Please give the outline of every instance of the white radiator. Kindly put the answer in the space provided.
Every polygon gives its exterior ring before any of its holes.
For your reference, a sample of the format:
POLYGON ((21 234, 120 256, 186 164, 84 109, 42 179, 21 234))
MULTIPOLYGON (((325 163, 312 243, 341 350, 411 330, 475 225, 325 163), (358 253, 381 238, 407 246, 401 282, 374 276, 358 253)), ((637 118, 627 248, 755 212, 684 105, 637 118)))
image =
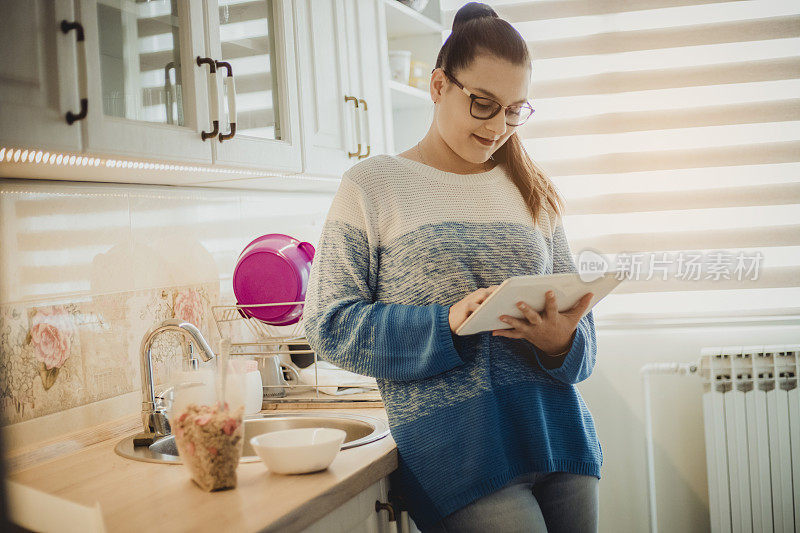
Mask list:
POLYGON ((711 532, 800 532, 800 393, 797 388, 800 371, 800 344, 787 345, 742 346, 703 348, 701 359, 694 363, 648 363, 641 368, 645 405, 645 424, 650 532, 658 533, 655 481, 654 450, 649 382, 652 374, 699 375, 704 383, 703 405, 709 494, 711 532))
POLYGON ((702 377, 704 384, 703 403, 711 525, 711 532, 747 532, 792 533, 800 531, 800 393, 797 388, 800 371, 800 345, 774 345, 703 348, 700 364, 692 369, 702 377))

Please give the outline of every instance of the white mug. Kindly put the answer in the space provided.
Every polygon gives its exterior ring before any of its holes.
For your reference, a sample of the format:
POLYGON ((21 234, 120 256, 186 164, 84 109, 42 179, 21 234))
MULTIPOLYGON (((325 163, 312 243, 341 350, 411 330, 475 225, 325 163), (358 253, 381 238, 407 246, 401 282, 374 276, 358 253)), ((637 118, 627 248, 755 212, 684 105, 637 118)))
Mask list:
POLYGON ((261 372, 262 382, 264 389, 264 397, 282 397, 286 396, 285 386, 300 384, 300 377, 298 372, 291 364, 283 363, 278 355, 267 355, 269 356, 259 357, 259 371, 261 372), (284 369, 288 371, 290 375, 290 381, 285 380, 283 372, 284 369))

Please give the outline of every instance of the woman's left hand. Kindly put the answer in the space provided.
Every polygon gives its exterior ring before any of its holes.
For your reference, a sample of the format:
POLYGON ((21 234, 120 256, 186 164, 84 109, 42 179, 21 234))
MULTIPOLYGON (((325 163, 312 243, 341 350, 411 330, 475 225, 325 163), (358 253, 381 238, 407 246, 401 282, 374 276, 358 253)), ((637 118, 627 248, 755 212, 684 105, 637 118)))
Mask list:
POLYGON ((493 335, 519 339, 526 339, 547 355, 554 355, 562 353, 571 347, 575 331, 579 321, 594 295, 590 292, 585 295, 571 308, 562 313, 558 311, 556 300, 553 291, 548 291, 546 295, 545 308, 543 312, 537 312, 523 302, 516 303, 525 317, 517 318, 503 314, 499 318, 512 326, 512 329, 501 329, 493 331, 493 335))

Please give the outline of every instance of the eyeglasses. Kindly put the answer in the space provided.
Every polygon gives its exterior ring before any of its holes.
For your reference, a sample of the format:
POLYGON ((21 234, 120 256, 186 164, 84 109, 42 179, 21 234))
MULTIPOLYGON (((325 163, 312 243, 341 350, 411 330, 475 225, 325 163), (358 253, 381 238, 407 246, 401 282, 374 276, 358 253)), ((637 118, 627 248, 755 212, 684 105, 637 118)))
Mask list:
POLYGON ((472 117, 483 120, 487 120, 493 118, 501 109, 505 109, 506 124, 513 127, 523 125, 535 111, 528 102, 521 104, 516 104, 505 106, 490 98, 476 95, 467 90, 462 84, 446 71, 443 68, 443 73, 465 93, 471 100, 470 109, 470 113, 472 117))

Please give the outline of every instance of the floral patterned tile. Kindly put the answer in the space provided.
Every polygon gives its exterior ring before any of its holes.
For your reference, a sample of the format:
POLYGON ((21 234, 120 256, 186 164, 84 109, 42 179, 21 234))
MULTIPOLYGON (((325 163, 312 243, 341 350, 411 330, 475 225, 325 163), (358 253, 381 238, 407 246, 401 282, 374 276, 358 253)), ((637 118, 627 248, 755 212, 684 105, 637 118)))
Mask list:
POLYGON ((134 366, 126 355, 128 350, 126 332, 128 325, 126 314, 126 293, 94 296, 91 302, 87 302, 83 311, 84 323, 81 329, 81 345, 85 361, 86 391, 86 403, 97 401, 133 391, 138 387, 138 367, 134 366))
POLYGON ((66 408, 85 403, 85 363, 78 331, 83 322, 79 306, 73 303, 15 309, 7 306, 1 314, 2 320, 2 362, 0 366, 0 380, 2 384, 2 401, 5 421, 11 423, 38 416, 49 414, 66 408))
MULTIPOLYGON (((129 353, 132 359, 139 365, 139 352, 141 340, 150 328, 168 318, 180 318, 196 325, 213 350, 217 349, 218 337, 211 312, 211 306, 217 304, 220 284, 212 282, 206 284, 162 289, 137 291, 130 303, 131 321, 129 333, 133 340, 129 353)), ((156 386, 170 382, 174 372, 181 370, 183 356, 181 340, 183 336, 176 332, 165 332, 155 338, 151 347, 151 355, 153 363, 153 381, 156 386)))
MULTIPOLYGON (((168 318, 180 318, 195 324, 216 353, 219 336, 210 308, 219 302, 219 283, 211 282, 206 284, 93 296, 81 302, 30 307, 11 305, 0 307, 0 395, 3 423, 11 424, 138 390, 140 386, 140 370, 139 351, 142 338, 152 326, 168 318)), ((180 370, 183 358, 180 333, 167 332, 156 337, 151 348, 155 386, 167 384, 176 370, 180 370)))
POLYGON ((28 345, 26 339, 29 331, 28 318, 24 308, 12 306, 2 306, 0 310, 0 400, 5 423, 20 421, 25 417, 29 417, 34 403, 33 387, 34 379, 38 379, 37 364, 32 351, 28 345))

